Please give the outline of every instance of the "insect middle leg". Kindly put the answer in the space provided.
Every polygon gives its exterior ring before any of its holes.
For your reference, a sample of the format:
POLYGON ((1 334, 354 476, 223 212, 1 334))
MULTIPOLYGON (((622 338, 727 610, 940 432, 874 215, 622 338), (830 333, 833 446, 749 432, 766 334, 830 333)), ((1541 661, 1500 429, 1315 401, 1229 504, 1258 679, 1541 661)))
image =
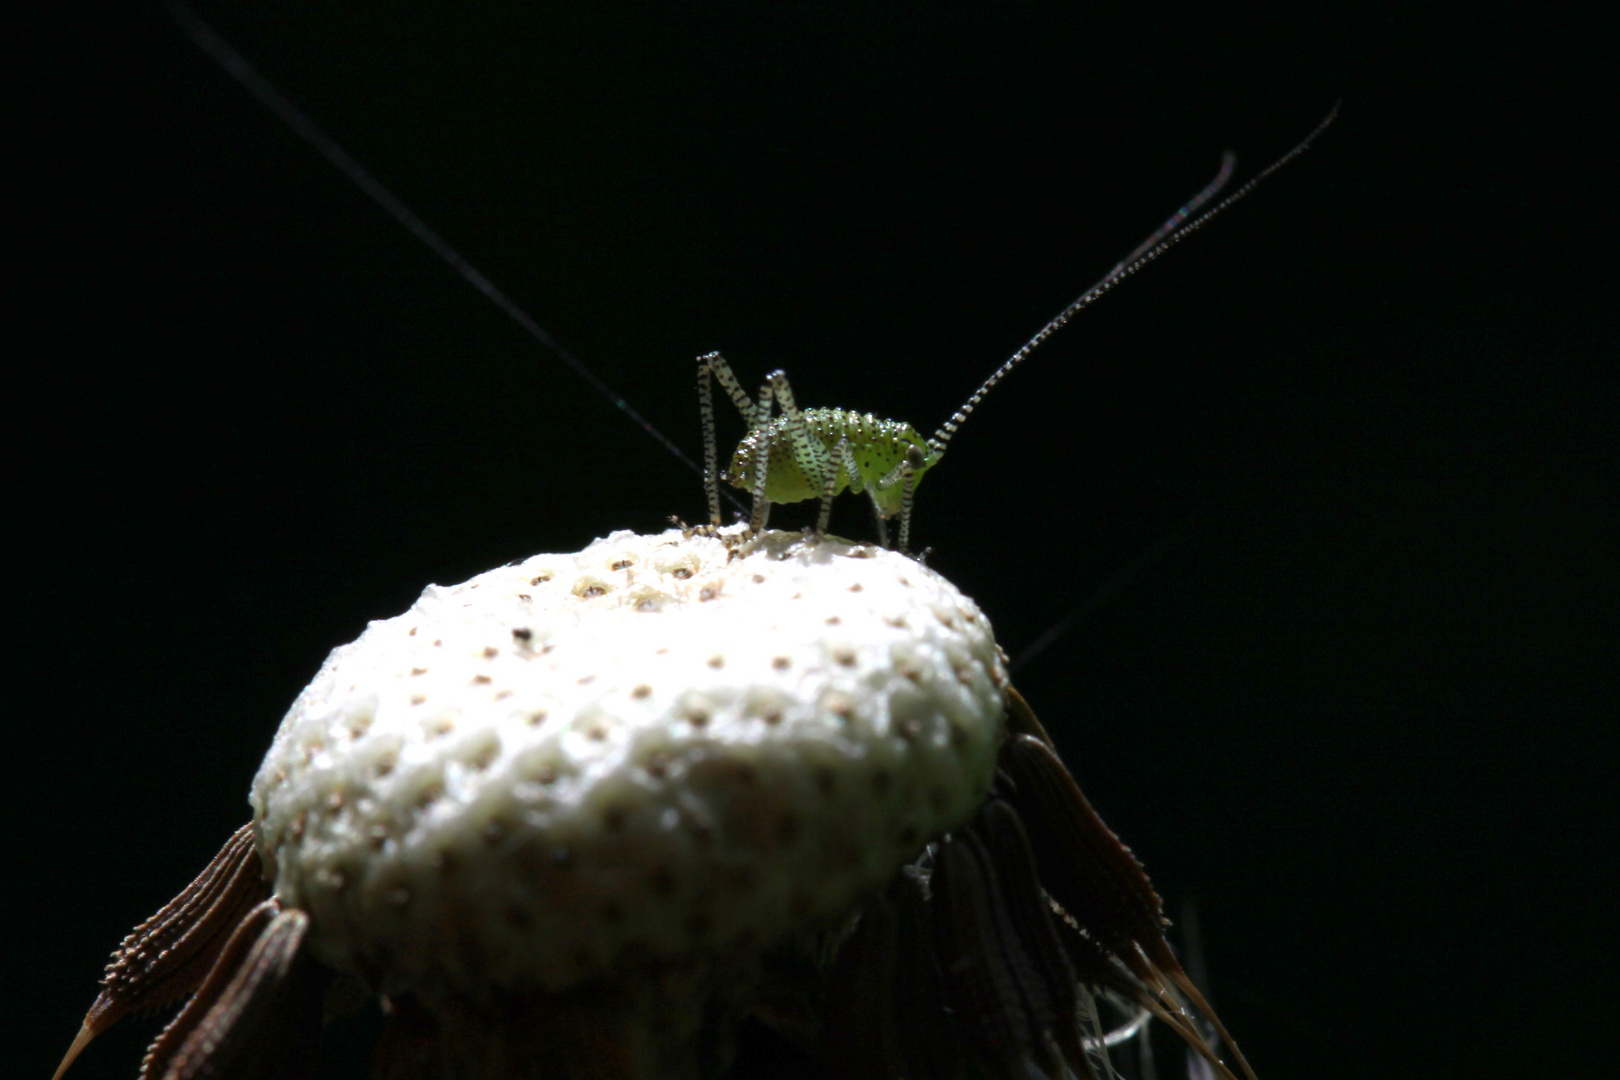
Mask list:
MULTIPOLYGON (((838 476, 842 471, 848 478, 851 491, 860 491, 861 480, 847 436, 842 436, 832 451, 832 460, 826 473, 825 482, 815 533, 818 539, 825 534, 829 526, 832 501, 835 495, 838 476)), ((879 518, 881 529, 881 514, 879 518)))

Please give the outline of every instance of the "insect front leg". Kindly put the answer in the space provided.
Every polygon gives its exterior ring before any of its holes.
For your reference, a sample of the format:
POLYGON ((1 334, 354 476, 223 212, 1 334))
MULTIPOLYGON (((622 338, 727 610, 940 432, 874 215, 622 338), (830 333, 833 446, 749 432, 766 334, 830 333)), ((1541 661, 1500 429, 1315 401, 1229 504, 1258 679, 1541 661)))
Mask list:
POLYGON ((899 550, 902 555, 909 554, 909 530, 914 496, 915 468, 912 453, 908 452, 906 460, 902 462, 902 473, 901 480, 902 486, 901 521, 899 533, 899 550))
POLYGON ((880 533, 887 548, 886 531, 881 528, 882 514, 877 501, 877 491, 891 487, 897 483, 902 485, 900 516, 899 544, 898 549, 901 554, 909 554, 909 527, 913 504, 916 472, 927 462, 926 452, 918 445, 908 447, 902 460, 878 481, 873 492, 874 507, 880 522, 880 533))

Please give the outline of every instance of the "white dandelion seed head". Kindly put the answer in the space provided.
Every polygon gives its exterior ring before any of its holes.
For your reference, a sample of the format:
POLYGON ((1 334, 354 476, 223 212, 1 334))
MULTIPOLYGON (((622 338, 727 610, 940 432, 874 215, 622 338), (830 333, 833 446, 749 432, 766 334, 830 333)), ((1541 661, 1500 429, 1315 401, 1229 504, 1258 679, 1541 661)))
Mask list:
POLYGON ((971 819, 989 788, 1002 735, 1004 662, 980 609, 936 573, 894 552, 830 538, 810 544, 797 534, 769 533, 742 558, 716 537, 617 532, 574 554, 538 555, 449 587, 430 586, 406 614, 372 623, 357 641, 335 650, 283 720, 251 791, 259 846, 279 900, 311 915, 313 948, 325 962, 388 987, 466 992, 499 985, 559 990, 644 960, 678 959, 747 942, 763 945, 837 919, 938 835, 971 819))

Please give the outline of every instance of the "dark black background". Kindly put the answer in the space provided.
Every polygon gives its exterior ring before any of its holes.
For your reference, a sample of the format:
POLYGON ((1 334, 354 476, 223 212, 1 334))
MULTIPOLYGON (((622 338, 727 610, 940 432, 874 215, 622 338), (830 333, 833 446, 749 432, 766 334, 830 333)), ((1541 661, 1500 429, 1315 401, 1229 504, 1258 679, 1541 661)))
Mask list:
MULTIPOLYGON (((1017 675, 1097 805, 1143 857, 1172 908, 1196 899, 1215 998, 1264 1077, 1601 1075, 1613 1067, 1609 898, 1598 886, 1613 842, 1620 462, 1612 304, 1612 120, 1600 104, 1599 32, 1536 9, 1037 4, 481 5, 274 5, 204 11, 281 88, 677 443, 699 449, 691 357, 720 347, 748 380, 784 365, 804 403, 867 409, 932 429, 1012 350, 1206 180, 1229 145, 1252 170, 1286 149, 1343 96, 1343 118, 1315 149, 1224 219, 1074 323, 991 396, 920 491, 916 535, 933 563, 982 603, 1014 655, 1156 544, 1169 550, 1017 675)), ((282 712, 329 648, 407 606, 426 582, 454 582, 503 561, 704 512, 698 480, 428 256, 188 43, 154 3, 18 31, 9 156, 27 194, 11 201, 10 473, 11 595, 7 896, 9 1072, 42 1079, 68 1041, 118 936, 182 886, 247 814, 246 786, 282 712)), ((74 1077, 131 1077, 152 1024, 129 1021, 86 1054, 74 1077)), ((329 1075, 352 1075, 358 1049, 346 1045, 329 1075)), ((867 535, 857 507, 839 528, 867 535)))

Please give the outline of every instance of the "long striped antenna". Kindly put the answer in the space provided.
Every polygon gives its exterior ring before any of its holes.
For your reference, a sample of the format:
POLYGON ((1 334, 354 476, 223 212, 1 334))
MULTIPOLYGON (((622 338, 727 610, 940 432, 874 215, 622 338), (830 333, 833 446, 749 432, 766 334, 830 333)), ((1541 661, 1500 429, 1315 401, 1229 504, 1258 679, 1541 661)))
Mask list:
POLYGON ((1003 378, 1070 319, 1250 193, 1267 178, 1306 151, 1312 143, 1336 118, 1340 107, 1337 101, 1323 120, 1294 147, 1205 212, 1200 210, 1228 184, 1235 166, 1235 156, 1229 151, 1223 154, 1221 167, 1213 179, 1095 284, 1077 297, 986 379, 978 389, 928 441, 934 461, 942 456, 951 437, 986 395, 1003 378))
MULTIPOLYGON (((400 225, 410 232, 451 269, 608 400, 631 421, 694 472, 702 475, 702 468, 660 430, 642 416, 628 401, 538 324, 534 318, 491 281, 281 93, 183 0, 163 0, 166 9, 193 43, 267 107, 302 140, 322 156, 400 225)), ((728 492, 721 493, 740 510, 745 508, 728 492)))

